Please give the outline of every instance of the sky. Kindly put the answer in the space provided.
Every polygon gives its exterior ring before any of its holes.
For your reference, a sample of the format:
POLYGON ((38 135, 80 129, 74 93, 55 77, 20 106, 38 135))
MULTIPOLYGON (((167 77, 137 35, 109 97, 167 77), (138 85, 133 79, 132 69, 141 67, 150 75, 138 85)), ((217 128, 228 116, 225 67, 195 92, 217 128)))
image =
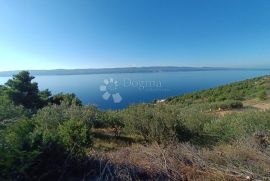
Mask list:
POLYGON ((0 0, 0 71, 10 70, 49 69, 97 68, 118 67, 163 66, 189 66, 200 67, 204 66, 219 67, 270 67, 270 0, 264 0, 146 0, 22 0, 0 0))

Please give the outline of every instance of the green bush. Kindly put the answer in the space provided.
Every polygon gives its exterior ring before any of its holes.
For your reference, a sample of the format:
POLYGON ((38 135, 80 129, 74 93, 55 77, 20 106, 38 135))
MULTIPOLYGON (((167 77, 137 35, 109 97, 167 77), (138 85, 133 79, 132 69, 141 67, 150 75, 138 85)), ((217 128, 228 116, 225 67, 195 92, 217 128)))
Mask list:
POLYGON ((125 124, 121 116, 118 115, 117 112, 107 111, 109 112, 104 113, 104 116, 103 117, 106 123, 106 126, 112 128, 113 128, 114 133, 116 137, 120 136, 121 133, 123 128, 125 127, 125 124))
POLYGON ((33 141, 32 133, 35 128, 35 123, 30 120, 20 120, 10 125, 4 130, 1 131, 0 136, 1 136, 0 141, 0 168, 1 172, 0 173, 0 177, 7 178, 12 178, 14 179, 23 175, 29 167, 31 167, 34 162, 40 153, 39 149, 33 141))
POLYGON ((90 106, 81 106, 73 105, 71 106, 67 104, 63 103, 60 105, 51 105, 44 108, 38 111, 34 118, 40 125, 50 129, 55 129, 57 128, 59 124, 61 124, 66 121, 71 120, 78 120, 86 122, 90 126, 92 126, 94 122, 98 122, 96 121, 100 119, 100 114, 102 113, 95 108, 96 107, 90 106))
POLYGON ((260 98, 258 99, 263 101, 267 99, 267 95, 266 91, 260 91, 257 96, 257 97, 260 98))
POLYGON ((236 109, 243 108, 243 103, 241 101, 227 100, 228 101, 219 102, 211 103, 210 106, 211 109, 216 109, 216 110, 220 109, 223 110, 227 110, 236 109))
POLYGON ((21 118, 28 117, 29 115, 29 111, 28 111, 21 106, 17 106, 15 105, 9 100, 5 97, 1 97, 0 95, 0 129, 6 125, 7 123, 16 121, 16 120, 21 118))
POLYGON ((81 121, 73 120, 69 120, 60 125, 58 129, 60 143, 61 142, 73 156, 80 157, 85 155, 85 149, 91 146, 93 142, 90 129, 91 129, 85 122, 81 121))
POLYGON ((129 108, 119 113, 123 119, 125 126, 125 133, 132 134, 136 134, 142 136, 146 142, 151 142, 155 141, 160 143, 168 141, 177 138, 181 141, 191 141, 198 142, 197 140, 202 139, 201 135, 203 134, 204 125, 213 119, 213 115, 208 114, 201 111, 208 109, 208 105, 200 104, 193 105, 182 107, 177 105, 159 104, 156 105, 146 104, 144 105, 136 105, 129 108))
POLYGON ((218 139, 219 142, 229 142, 233 140, 237 140, 243 137, 251 135, 258 131, 266 131, 270 129, 270 110, 262 112, 260 111, 248 111, 241 113, 230 114, 226 115, 223 117, 219 117, 212 120, 206 124, 205 123, 204 129, 204 133, 218 139))
POLYGON ((23 174, 41 175, 52 169, 54 170, 54 173, 60 171, 68 158, 68 162, 79 160, 85 155, 85 149, 89 147, 90 148, 92 144, 91 129, 92 125, 92 121, 96 119, 98 113, 94 107, 87 106, 83 107, 79 106, 58 105, 53 105, 44 108, 37 113, 32 119, 26 120, 16 120, 6 126, 1 130, 0 128, 0 171, 1 169, 0 178, 7 178, 20 177, 24 178, 23 174))
POLYGON ((50 97, 49 101, 50 103, 59 105, 63 103, 64 103, 71 106, 72 105, 82 106, 82 104, 81 100, 77 97, 76 96, 75 94, 68 94, 60 93, 55 95, 51 97, 50 97))
POLYGON ((217 118, 212 120, 204 126, 204 133, 209 136, 210 139, 214 139, 218 142, 228 142, 234 140, 232 139, 240 138, 240 137, 243 133, 243 131, 241 125, 237 119, 237 117, 230 117, 229 120, 227 116, 223 117, 225 118, 217 118))
POLYGON ((176 115, 172 114, 169 107, 158 105, 144 104, 140 105, 133 106, 125 110, 120 113, 124 121, 125 125, 125 132, 132 134, 137 134, 142 136, 146 142, 151 142, 155 141, 160 143, 160 142, 172 139, 175 135, 175 128, 176 124, 174 124, 177 119, 176 115))

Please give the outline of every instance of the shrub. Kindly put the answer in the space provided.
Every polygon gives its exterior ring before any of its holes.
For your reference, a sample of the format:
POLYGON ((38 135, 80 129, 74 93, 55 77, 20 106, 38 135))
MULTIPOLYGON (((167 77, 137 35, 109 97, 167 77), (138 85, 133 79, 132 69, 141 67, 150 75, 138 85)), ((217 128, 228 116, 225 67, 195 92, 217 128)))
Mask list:
POLYGON ((217 138, 219 142, 229 142, 233 140, 242 138, 243 137, 251 135, 258 131, 266 131, 270 129, 270 110, 262 112, 260 111, 248 111, 241 113, 237 113, 225 115, 224 117, 220 117, 213 119, 209 122, 204 125, 204 133, 207 134, 211 135, 217 138))
POLYGON ((34 161, 40 153, 40 150, 32 140, 32 133, 35 127, 35 123, 30 120, 20 120, 10 125, 6 129, 1 132, 0 137, 1 135, 0 142, 0 168, 1 172, 0 173, 0 177, 17 179, 21 177, 28 168, 32 165, 34 161))
POLYGON ((217 109, 215 110, 219 109, 224 110, 236 109, 243 108, 243 103, 239 101, 229 100, 221 102, 217 102, 210 104, 210 108, 213 109, 217 109))
POLYGON ((44 108, 38 111, 34 118, 39 124, 45 128, 53 129, 57 128, 59 124, 61 124, 66 121, 71 120, 77 120, 85 122, 91 126, 99 119, 101 113, 95 107, 91 106, 78 106, 74 105, 70 106, 64 103, 60 104, 62 105, 51 105, 44 108))
POLYGON ((68 94, 60 93, 58 94, 57 94, 51 97, 49 100, 50 103, 60 105, 62 103, 64 103, 71 106, 72 105, 82 106, 82 104, 81 100, 77 97, 76 96, 75 94, 68 94))
POLYGON ((180 141, 188 141, 194 143, 192 144, 197 144, 201 145, 206 144, 210 144, 211 141, 212 143, 212 138, 209 138, 205 135, 204 130, 205 124, 209 123, 210 121, 214 119, 214 115, 205 113, 203 110, 205 110, 205 106, 207 107, 209 105, 204 105, 200 104, 201 105, 192 105, 188 107, 180 109, 178 115, 177 124, 176 122, 177 127, 176 132, 177 136, 180 141))
POLYGON ((204 125, 204 132, 207 136, 208 135, 214 139, 218 142, 228 142, 234 140, 232 139, 240 138, 241 134, 243 134, 243 132, 242 128, 237 119, 237 117, 232 117, 228 118, 226 115, 224 118, 217 118, 212 120, 208 123, 204 125))
POLYGON ((91 134, 90 129, 86 123, 82 121, 69 120, 60 125, 58 129, 60 142, 64 145, 71 154, 77 157, 84 156, 85 152, 84 152, 87 147, 92 145, 92 138, 91 134))
POLYGON ((145 104, 147 105, 139 105, 133 106, 126 110, 120 113, 124 120, 125 126, 126 124, 125 131, 127 132, 137 134, 142 136, 146 142, 151 142, 156 141, 160 143, 160 142, 172 139, 175 135, 175 126, 174 122, 175 122, 177 118, 176 115, 171 113, 170 106, 166 107, 161 105, 151 105, 145 104))
POLYGON ((184 142, 190 141, 193 137, 194 139, 194 136, 195 134, 180 122, 180 123, 177 124, 175 129, 176 133, 176 135, 179 141, 184 142))
POLYGON ((43 108, 35 115, 33 119, 25 120, 18 120, 9 124, 1 130, 0 128, 0 171, 1 169, 0 178, 14 178, 18 179, 19 177, 26 178, 25 175, 30 174, 33 176, 40 176, 52 169, 54 174, 58 175, 62 173, 56 173, 64 169, 63 166, 67 161, 70 164, 75 161, 76 162, 85 155, 85 149, 92 146, 91 128, 92 126, 92 120, 96 119, 97 112, 95 108, 86 106, 85 107, 77 106, 59 105, 61 106, 54 105, 43 108))
POLYGON ((258 99, 263 101, 267 99, 267 95, 266 91, 260 91, 257 96, 257 97, 260 98, 258 99))
POLYGON ((17 106, 12 103, 11 101, 4 97, 1 97, 0 95, 0 129, 5 126, 8 122, 12 122, 16 120, 22 118, 27 117, 29 116, 29 112, 21 106, 17 106))
POLYGON ((125 126, 125 124, 123 120, 117 113, 118 112, 109 112, 105 113, 105 119, 107 123, 108 127, 113 128, 115 136, 120 136, 122 130, 125 126))

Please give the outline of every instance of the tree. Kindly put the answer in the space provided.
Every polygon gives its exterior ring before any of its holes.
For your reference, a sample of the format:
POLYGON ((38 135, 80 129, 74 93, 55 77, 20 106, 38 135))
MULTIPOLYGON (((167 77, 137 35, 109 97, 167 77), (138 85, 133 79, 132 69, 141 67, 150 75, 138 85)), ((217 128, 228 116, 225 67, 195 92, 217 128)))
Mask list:
POLYGON ((8 82, 4 85, 6 85, 6 89, 5 91, 10 100, 11 100, 17 105, 22 105, 26 108, 31 109, 37 109, 42 107, 46 104, 48 99, 51 94, 48 90, 47 90, 40 92, 38 88, 38 84, 35 82, 32 83, 32 81, 35 77, 31 76, 29 72, 27 71, 23 71, 15 75, 14 75, 12 79, 8 80, 8 82))
POLYGON ((49 99, 51 96, 51 92, 47 89, 43 91, 41 91, 40 90, 39 95, 41 102, 42 107, 46 106, 48 104, 49 100, 49 99))
POLYGON ((81 106, 82 104, 82 103, 80 99, 76 97, 76 95, 72 93, 73 94, 66 94, 60 93, 58 94, 57 94, 53 96, 50 98, 50 102, 53 104, 59 105, 64 102, 65 103, 69 105, 76 104, 74 105, 81 106))

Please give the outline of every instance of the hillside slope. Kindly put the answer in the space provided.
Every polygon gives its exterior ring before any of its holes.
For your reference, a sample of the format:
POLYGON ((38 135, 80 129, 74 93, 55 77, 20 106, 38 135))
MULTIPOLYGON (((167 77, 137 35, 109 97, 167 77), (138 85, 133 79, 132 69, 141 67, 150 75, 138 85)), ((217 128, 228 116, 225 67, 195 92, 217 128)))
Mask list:
POLYGON ((260 109, 266 109, 270 108, 270 100, 269 102, 270 94, 270 76, 265 76, 242 81, 218 87, 187 94, 180 96, 171 97, 166 100, 166 104, 180 105, 187 106, 185 105, 200 104, 211 104, 215 103, 222 102, 232 103, 238 101, 243 103, 244 107, 252 107, 260 109))

